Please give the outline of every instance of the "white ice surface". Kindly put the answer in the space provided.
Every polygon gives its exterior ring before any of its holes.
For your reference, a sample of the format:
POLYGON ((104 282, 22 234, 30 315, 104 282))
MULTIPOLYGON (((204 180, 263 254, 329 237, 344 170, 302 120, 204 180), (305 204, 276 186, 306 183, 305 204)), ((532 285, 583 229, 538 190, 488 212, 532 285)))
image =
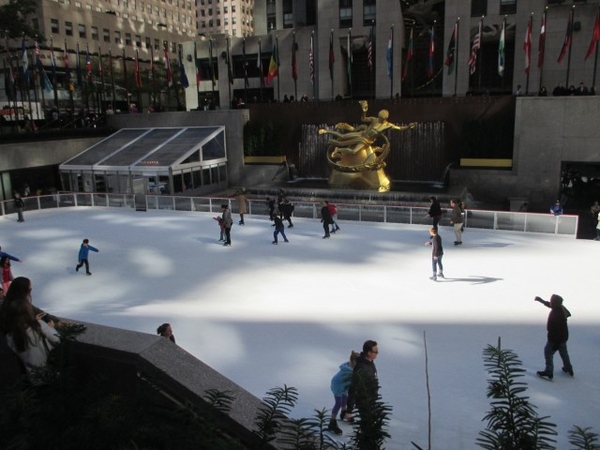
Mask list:
POLYGON ((143 212, 108 208, 79 208, 26 212, 26 223, 17 223, 14 216, 0 217, 0 246, 24 261, 13 265, 13 275, 32 278, 34 303, 50 312, 68 318, 151 333, 163 322, 171 322, 178 344, 261 399, 273 386, 296 386, 301 397, 293 415, 308 418, 315 410, 334 405, 328 383, 352 349, 359 351, 365 339, 376 339, 380 352, 377 362, 383 400, 393 407, 387 450, 411 449, 411 440, 426 448, 428 424, 424 339, 426 334, 430 377, 433 449, 454 450, 477 448, 475 442, 489 408, 482 349, 502 338, 502 346, 516 351, 527 370, 528 395, 539 413, 557 424, 557 449, 569 449, 567 432, 574 424, 600 432, 600 302, 598 298, 598 242, 551 236, 467 229, 462 247, 454 247, 451 227, 440 227, 445 249, 445 280, 432 283, 427 227, 341 221, 341 231, 325 241, 322 230, 318 220, 295 219, 295 228, 286 229, 290 244, 271 245, 273 229, 266 217, 246 216, 246 226, 233 225, 231 249, 218 243, 218 225, 211 214, 162 211, 143 212), (547 299, 552 293, 561 294, 571 312, 569 349, 576 376, 572 379, 562 373, 560 357, 555 355, 555 377, 552 383, 537 378, 534 371, 542 369, 548 309, 533 301, 535 294, 547 299), (101 252, 90 254, 92 277, 74 271, 79 245, 84 237, 101 252))

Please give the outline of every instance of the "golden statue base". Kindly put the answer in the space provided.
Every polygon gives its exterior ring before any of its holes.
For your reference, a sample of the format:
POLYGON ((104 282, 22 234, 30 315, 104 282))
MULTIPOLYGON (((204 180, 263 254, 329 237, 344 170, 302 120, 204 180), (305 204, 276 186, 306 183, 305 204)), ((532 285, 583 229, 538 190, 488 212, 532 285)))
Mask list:
POLYGON ((341 172, 336 170, 332 170, 328 183, 330 187, 340 189, 372 190, 376 190, 380 192, 388 192, 390 189, 390 181, 383 169, 380 169, 375 171, 369 171, 350 173, 352 172, 341 172))

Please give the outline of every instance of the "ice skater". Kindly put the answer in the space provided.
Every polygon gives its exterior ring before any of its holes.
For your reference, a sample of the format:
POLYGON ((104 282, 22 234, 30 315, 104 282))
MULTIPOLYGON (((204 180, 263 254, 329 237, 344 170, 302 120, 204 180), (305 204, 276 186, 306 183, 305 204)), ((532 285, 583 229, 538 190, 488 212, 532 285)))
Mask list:
POLYGON ((547 326, 547 342, 544 348, 545 365, 545 369, 536 373, 541 377, 552 381, 554 368, 553 361, 553 356, 558 351, 563 363, 562 371, 574 377, 573 368, 571 364, 567 348, 567 343, 569 335, 567 321, 571 314, 563 304, 563 298, 557 294, 553 294, 548 302, 537 296, 533 300, 539 302, 552 310, 548 315, 547 326))
POLYGON ((217 221, 220 229, 220 236, 219 240, 220 242, 224 241, 224 236, 225 228, 223 224, 223 220, 222 217, 217 216, 212 218, 217 221))
POLYGON ((282 219, 280 215, 274 213, 272 219, 274 222, 273 226, 275 227, 275 230, 273 234, 274 239, 272 243, 272 244, 277 245, 278 243, 278 234, 282 234, 281 235, 286 243, 289 242, 285 234, 285 227, 282 219))
POLYGON ((90 250, 94 252, 99 252, 99 250, 93 246, 89 245, 89 239, 84 239, 81 245, 79 252, 78 259, 78 263, 76 266, 76 273, 84 264, 86 269, 86 275, 90 276, 92 274, 89 269, 88 255, 90 250))
POLYGON ((226 246, 231 246, 231 230, 233 223, 231 212, 229 208, 228 204, 221 204, 222 212, 222 221, 225 233, 225 237, 226 239, 223 245, 226 246))
POLYGON ((350 414, 346 414, 348 394, 348 392, 352 379, 353 371, 360 353, 352 351, 349 360, 341 364, 338 371, 331 380, 330 388, 334 396, 334 405, 332 409, 331 418, 327 430, 337 434, 343 434, 337 423, 336 417, 339 411, 341 420, 352 420, 353 416, 350 414))
POLYGON ((323 239, 330 238, 330 230, 329 226, 333 224, 333 220, 329 209, 326 201, 323 200, 321 210, 321 222, 323 226, 324 234, 323 239))
POLYGON ((433 275, 429 278, 436 282, 438 277, 440 278, 444 278, 442 261, 443 255, 443 249, 441 236, 439 236, 438 231, 436 227, 432 227, 429 229, 430 235, 430 240, 424 244, 432 247, 432 267, 433 275))
POLYGON ((327 205, 332 218, 332 226, 331 233, 335 233, 336 231, 340 230, 340 228, 337 223, 337 213, 338 215, 337 206, 333 203, 331 203, 327 201, 324 201, 327 205))

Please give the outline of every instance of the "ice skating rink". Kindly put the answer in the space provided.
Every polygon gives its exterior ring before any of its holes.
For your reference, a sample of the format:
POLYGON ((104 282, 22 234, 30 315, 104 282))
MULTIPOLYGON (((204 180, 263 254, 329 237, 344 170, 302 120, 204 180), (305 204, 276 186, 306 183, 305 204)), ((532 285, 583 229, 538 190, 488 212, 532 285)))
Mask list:
MULTIPOLYGON (((441 226, 446 280, 430 281, 431 263, 427 226, 340 222, 341 230, 327 240, 321 239, 323 229, 317 220, 296 219, 294 228, 285 230, 291 243, 272 245, 272 224, 265 216, 246 216, 246 226, 233 225, 231 248, 219 244, 219 229, 211 214, 167 211, 140 212, 116 208, 71 208, 26 212, 26 223, 17 223, 15 216, 0 216, 0 244, 3 250, 24 260, 13 264, 13 275, 32 278, 34 304, 63 317, 151 333, 163 322, 171 322, 179 345, 260 398, 271 388, 286 385, 298 388, 300 400, 293 416, 310 417, 315 409, 332 408, 333 398, 328 386, 339 365, 367 339, 377 340, 380 352, 376 361, 384 401, 393 407, 387 450, 412 449, 411 441, 427 447, 427 406, 424 337, 427 341, 431 394, 432 448, 448 450, 476 449, 475 439, 486 424, 481 421, 490 408, 481 351, 501 338, 503 347, 513 349, 523 360, 530 399, 541 416, 550 416, 558 431, 556 449, 569 449, 567 432, 574 424, 600 433, 600 312, 598 264, 599 242, 546 235, 466 229, 461 247, 453 247, 454 236, 450 226, 441 226), (569 350, 575 373, 574 379, 562 373, 560 357, 556 353, 554 382, 537 379, 534 372, 542 369, 546 319, 550 310, 532 300, 537 295, 548 300, 552 293, 560 294, 571 312, 569 350), (90 253, 91 277, 75 272, 79 247, 85 237, 101 252, 90 253)), ((344 434, 350 434, 351 426, 343 423, 344 434)))

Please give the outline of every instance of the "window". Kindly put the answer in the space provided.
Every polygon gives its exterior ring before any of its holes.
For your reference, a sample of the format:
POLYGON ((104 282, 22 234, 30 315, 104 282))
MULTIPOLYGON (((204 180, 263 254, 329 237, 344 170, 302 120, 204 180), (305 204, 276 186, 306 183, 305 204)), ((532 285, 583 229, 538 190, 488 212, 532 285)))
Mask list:
POLYGON ((201 10, 201 17, 205 17, 205 10, 201 10))
POLYGON ((471 17, 479 17, 487 15, 487 0, 471 0, 471 17))
POLYGON ((66 21, 65 24, 65 32, 66 36, 73 36, 73 26, 72 22, 66 21))
POLYGON ((92 40, 99 40, 99 36, 98 27, 94 26, 92 26, 91 29, 91 36, 92 40))
POLYGON ((37 18, 33 18, 32 21, 32 28, 36 30, 39 30, 39 22, 37 18))
POLYGON ((223 9, 224 14, 228 14, 228 6, 224 6, 223 9))
POLYGON ((154 39, 154 50, 160 50, 160 43, 159 39, 154 39))
POLYGON ((59 27, 59 23, 57 19, 51 19, 51 33, 54 35, 59 34, 60 30, 59 27))
POLYGON ((267 30, 272 30, 277 28, 276 17, 276 5, 275 0, 267 0, 267 6, 266 10, 267 18, 267 30))
POLYGON ((126 33, 125 36, 125 45, 130 46, 132 45, 132 38, 131 33, 126 33))
POLYGON ((363 0, 363 26, 371 26, 375 24, 376 16, 376 0, 363 0))
POLYGON ((142 46, 142 39, 140 35, 136 35, 135 38, 135 46, 139 48, 143 47, 142 46))
POLYGON ((216 26, 219 27, 221 26, 221 20, 222 19, 218 18, 216 20, 216 26))
POLYGON ((339 8, 340 28, 347 28, 352 27, 352 0, 339 0, 339 8))
POLYGON ((500 0, 500 11, 499 9, 500 14, 515 14, 516 12, 516 0, 500 0))
POLYGON ((284 28, 292 28, 293 26, 293 9, 292 0, 283 0, 282 6, 283 18, 283 24, 284 28))
POLYGON ((152 43, 151 38, 147 37, 145 39, 145 45, 146 49, 150 49, 152 45, 152 43))
POLYGON ((79 37, 85 39, 86 37, 86 27, 84 24, 80 24, 79 23, 78 28, 79 37))
POLYGON ((121 44, 122 42, 121 36, 121 32, 119 31, 114 31, 114 42, 117 44, 121 44))

